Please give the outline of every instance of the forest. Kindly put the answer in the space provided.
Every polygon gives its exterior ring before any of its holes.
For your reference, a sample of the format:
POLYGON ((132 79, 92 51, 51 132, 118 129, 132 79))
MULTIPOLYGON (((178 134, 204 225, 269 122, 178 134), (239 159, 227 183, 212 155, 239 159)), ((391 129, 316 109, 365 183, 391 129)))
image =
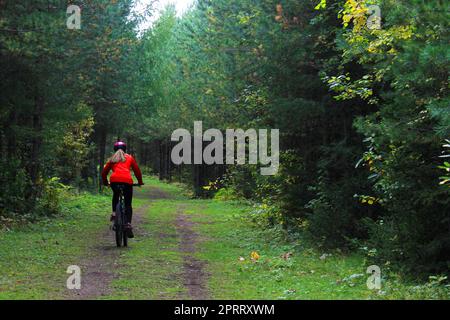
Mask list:
POLYGON ((146 175, 156 175, 160 181, 184 184, 192 198, 245 202, 252 206, 248 221, 262 230, 277 229, 287 242, 306 241, 319 249, 362 254, 368 262, 418 281, 425 281, 432 275, 446 286, 450 260, 450 183, 449 4, 443 0, 198 0, 182 15, 178 15, 174 6, 168 5, 148 29, 139 28, 142 21, 154 14, 150 6, 143 12, 134 12, 135 0, 38 0, 34 1, 0 0, 0 228, 10 230, 16 226, 59 217, 64 211, 67 194, 102 194, 109 191, 102 186, 101 171, 117 139, 124 139, 146 175), (202 121, 203 129, 214 128, 225 134, 226 129, 279 129, 279 167, 275 175, 260 175, 261 164, 174 164, 170 155, 177 142, 171 139, 172 132, 182 127, 193 133, 195 121, 202 121), (67 7, 72 4, 81 8, 81 28, 69 28, 67 7))

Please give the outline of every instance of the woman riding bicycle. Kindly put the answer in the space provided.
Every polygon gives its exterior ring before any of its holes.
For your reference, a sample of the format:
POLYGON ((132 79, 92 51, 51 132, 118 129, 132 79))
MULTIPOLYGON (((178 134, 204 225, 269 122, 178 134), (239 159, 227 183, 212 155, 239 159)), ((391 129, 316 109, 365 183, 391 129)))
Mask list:
POLYGON ((111 169, 113 172, 110 177, 110 185, 113 191, 112 206, 112 214, 110 219, 112 222, 115 218, 116 212, 115 212, 119 199, 120 191, 120 187, 122 185, 127 223, 125 227, 129 238, 133 238, 134 237, 131 224, 132 218, 132 207, 133 185, 133 180, 131 174, 130 168, 132 169, 138 181, 138 185, 143 185, 142 176, 141 172, 134 158, 130 155, 126 153, 126 144, 122 141, 118 140, 114 145, 114 154, 108 161, 104 167, 102 173, 102 178, 104 186, 108 186, 108 181, 107 177, 111 169))

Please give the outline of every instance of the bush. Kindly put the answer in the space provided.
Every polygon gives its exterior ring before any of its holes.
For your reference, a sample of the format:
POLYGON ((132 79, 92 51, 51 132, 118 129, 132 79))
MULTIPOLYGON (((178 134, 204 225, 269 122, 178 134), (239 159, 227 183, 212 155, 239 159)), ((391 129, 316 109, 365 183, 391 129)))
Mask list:
POLYGON ((450 299, 450 285, 449 287, 447 276, 441 275, 429 276, 427 283, 420 285, 410 286, 406 286, 398 279, 392 279, 388 282, 386 282, 379 294, 385 298, 399 300, 397 299, 420 300, 446 300, 450 299))
POLYGON ((11 159, 6 164, 3 160, 1 164, 2 169, 0 172, 0 217, 8 218, 19 216, 30 210, 29 209, 31 204, 27 196, 31 191, 31 184, 29 179, 25 170, 16 159, 11 159))
POLYGON ((238 196, 243 198, 248 199, 252 198, 256 189, 256 180, 257 170, 254 166, 246 165, 242 165, 238 166, 230 167, 228 173, 224 179, 222 184, 233 188, 233 192, 238 196))
POLYGON ((70 187, 64 185, 60 183, 60 178, 54 177, 43 181, 42 186, 42 192, 39 198, 37 198, 36 209, 35 207, 36 216, 49 216, 54 215, 60 213, 61 209, 61 198, 67 191, 70 187))
POLYGON ((10 160, 7 165, 3 165, 0 177, 0 222, 4 227, 18 223, 24 223, 28 221, 33 221, 42 217, 54 215, 60 212, 60 208, 61 196, 66 192, 68 188, 59 182, 59 178, 43 179, 38 179, 33 186, 24 168, 20 165, 19 161, 14 160, 10 160))
POLYGON ((368 159, 368 165, 376 177, 373 189, 379 199, 383 210, 383 219, 367 220, 366 224, 369 228, 369 246, 376 249, 378 253, 376 257, 379 263, 389 263, 401 270, 423 276, 439 273, 448 269, 450 262, 450 241, 449 218, 448 214, 450 205, 449 188, 443 185, 439 185, 438 155, 440 150, 439 140, 423 135, 419 138, 400 141, 396 145, 382 137, 371 140, 374 155, 373 159, 368 159))
POLYGON ((240 197, 237 196, 232 188, 228 188, 224 187, 225 188, 220 188, 214 195, 214 200, 226 201, 231 200, 236 200, 240 197))
POLYGON ((351 246, 354 238, 364 239, 367 234, 365 229, 361 222, 362 216, 369 214, 370 208, 363 207, 353 195, 355 190, 355 178, 350 178, 340 181, 331 182, 321 178, 318 186, 314 188, 319 196, 310 201, 307 207, 312 211, 308 216, 308 226, 307 231, 310 237, 315 240, 319 244, 329 248, 347 248, 351 246))

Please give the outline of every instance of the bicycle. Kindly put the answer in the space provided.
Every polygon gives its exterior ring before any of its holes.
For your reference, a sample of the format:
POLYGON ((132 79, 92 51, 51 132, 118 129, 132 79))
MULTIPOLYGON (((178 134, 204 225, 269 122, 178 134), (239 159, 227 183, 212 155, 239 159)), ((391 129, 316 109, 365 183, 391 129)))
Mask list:
MULTIPOLYGON (((116 213, 112 230, 115 231, 115 238, 117 247, 121 247, 122 245, 127 248, 128 244, 128 236, 125 227, 127 223, 124 200, 123 189, 123 185, 118 185, 119 191, 119 199, 118 203, 116 207, 116 213)), ((141 186, 138 184, 133 184, 133 186, 141 186)))

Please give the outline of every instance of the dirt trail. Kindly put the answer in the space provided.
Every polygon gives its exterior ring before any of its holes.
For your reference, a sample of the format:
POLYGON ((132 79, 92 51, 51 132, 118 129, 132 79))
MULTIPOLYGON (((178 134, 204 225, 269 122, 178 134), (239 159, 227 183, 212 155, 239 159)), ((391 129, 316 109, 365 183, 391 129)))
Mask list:
POLYGON ((208 299, 208 292, 206 286, 206 280, 208 275, 205 271, 206 262, 195 258, 194 255, 197 250, 197 244, 199 241, 199 236, 193 229, 194 223, 188 215, 178 212, 175 222, 177 231, 180 237, 179 251, 183 254, 183 272, 182 277, 183 283, 186 288, 190 298, 195 300, 208 299))
MULTIPOLYGON (((110 293, 110 285, 113 279, 117 278, 117 271, 120 267, 120 255, 123 250, 128 250, 128 248, 117 248, 115 244, 113 232, 105 226, 105 231, 96 238, 91 240, 95 245, 89 249, 91 254, 83 261, 79 265, 81 269, 81 290, 69 290, 65 296, 66 299, 82 300, 90 300, 97 299, 110 293)), ((146 187, 143 192, 139 190, 135 191, 134 198, 147 199, 150 201, 137 209, 133 210, 133 222, 135 237, 137 238, 146 236, 144 232, 139 226, 143 221, 144 214, 149 208, 152 199, 168 198, 170 195, 159 189, 152 187, 146 187)))
MULTIPOLYGON (((121 268, 120 261, 121 252, 132 249, 132 244, 133 240, 131 240, 131 248, 116 248, 112 232, 105 225, 105 230, 95 238, 89 241, 94 244, 89 250, 89 255, 85 260, 78 264, 81 268, 81 290, 67 290, 64 297, 66 299, 83 300, 91 300, 100 298, 111 293, 111 282, 119 276, 117 271, 121 268)), ((195 222, 192 221, 190 216, 184 213, 184 206, 180 205, 179 210, 176 211, 175 225, 177 236, 179 240, 178 248, 173 248, 182 254, 183 261, 182 274, 173 275, 185 286, 188 296, 179 298, 200 299, 208 299, 208 294, 206 287, 206 280, 208 276, 205 270, 206 262, 195 258, 195 254, 198 244, 201 240, 199 236, 194 230, 195 222)), ((146 199, 149 201, 139 208, 133 211, 133 223, 135 236, 137 241, 148 236, 143 228, 139 227, 144 223, 144 216, 151 204, 152 200, 165 199, 171 198, 171 195, 163 190, 153 186, 147 186, 140 190, 136 190, 133 198, 146 199)), ((164 243, 165 234, 162 230, 157 237, 164 243)))

